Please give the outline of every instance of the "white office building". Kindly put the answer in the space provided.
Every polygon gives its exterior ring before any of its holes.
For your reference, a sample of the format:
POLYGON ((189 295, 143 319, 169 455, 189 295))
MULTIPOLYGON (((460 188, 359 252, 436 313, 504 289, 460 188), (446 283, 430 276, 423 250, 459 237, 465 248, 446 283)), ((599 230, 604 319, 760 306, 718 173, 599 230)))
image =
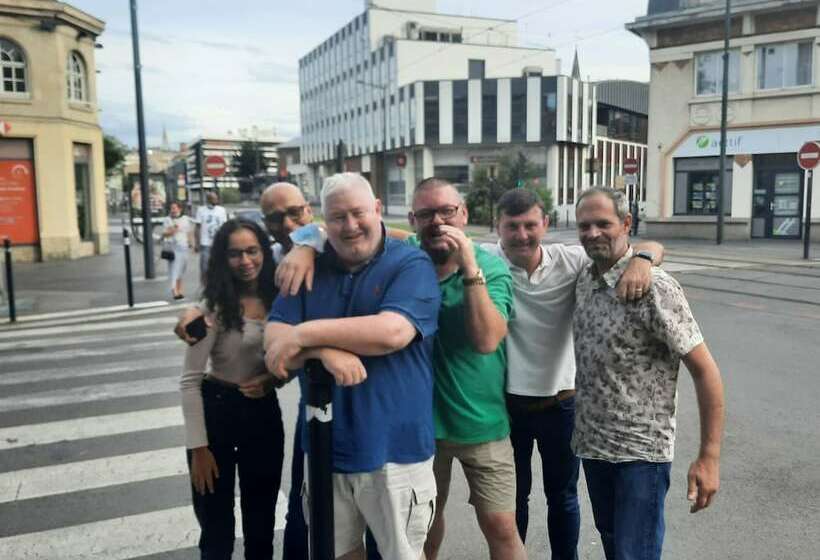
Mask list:
POLYGON ((338 164, 367 176, 392 215, 408 211, 413 187, 423 176, 442 176, 460 185, 467 185, 476 166, 493 166, 503 154, 522 149, 539 169, 556 202, 571 207, 579 190, 589 185, 591 177, 586 167, 591 146, 595 145, 595 88, 576 73, 572 76, 560 75, 561 65, 553 50, 519 47, 516 21, 436 14, 434 0, 416 0, 413 11, 406 10, 402 1, 382 0, 377 7, 367 2, 363 11, 299 61, 302 135, 301 159, 313 172, 313 184, 320 188, 323 178, 335 172, 338 164))

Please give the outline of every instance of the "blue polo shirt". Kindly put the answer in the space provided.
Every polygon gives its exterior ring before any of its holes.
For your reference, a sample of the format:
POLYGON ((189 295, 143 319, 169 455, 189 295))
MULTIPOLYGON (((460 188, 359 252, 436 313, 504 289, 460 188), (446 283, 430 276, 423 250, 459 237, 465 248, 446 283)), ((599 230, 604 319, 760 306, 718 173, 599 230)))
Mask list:
MULTIPOLYGON (((386 238, 380 252, 363 268, 353 274, 342 267, 330 245, 317 259, 312 291, 289 297, 281 295, 275 300, 268 321, 297 325, 303 321, 374 315, 384 311, 400 313, 416 328, 418 335, 407 347, 387 355, 361 358, 368 375, 364 383, 351 387, 333 387, 333 466, 335 472, 354 473, 377 470, 389 462, 403 464, 422 462, 430 458, 435 450, 433 418, 433 336, 437 330, 440 292, 433 264, 425 253, 400 241, 386 238)), ((300 375, 301 394, 306 394, 306 380, 300 375)), ((303 445, 308 449, 307 430, 303 430, 303 445)))

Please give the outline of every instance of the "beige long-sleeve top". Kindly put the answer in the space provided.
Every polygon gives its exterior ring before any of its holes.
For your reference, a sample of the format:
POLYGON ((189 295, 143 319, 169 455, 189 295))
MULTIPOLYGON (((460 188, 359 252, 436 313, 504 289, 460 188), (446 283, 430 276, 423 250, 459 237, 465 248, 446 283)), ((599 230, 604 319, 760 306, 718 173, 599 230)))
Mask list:
POLYGON ((218 321, 215 314, 209 314, 215 327, 208 327, 206 337, 194 345, 187 348, 180 385, 182 396, 182 405, 185 428, 186 448, 191 449, 208 445, 201 386, 206 374, 227 382, 238 384, 267 371, 264 364, 263 340, 265 321, 245 318, 243 330, 225 330, 218 321))

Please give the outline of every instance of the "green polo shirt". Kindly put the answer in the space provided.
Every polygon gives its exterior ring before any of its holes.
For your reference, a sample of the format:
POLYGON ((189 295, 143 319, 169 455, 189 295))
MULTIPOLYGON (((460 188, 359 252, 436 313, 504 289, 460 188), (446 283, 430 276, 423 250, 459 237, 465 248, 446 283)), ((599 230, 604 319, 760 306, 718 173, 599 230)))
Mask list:
MULTIPOLYGON (((506 437, 511 432, 504 398, 506 361, 505 345, 503 341, 493 353, 481 354, 473 349, 466 333, 464 311, 464 290, 461 273, 457 272, 439 282, 442 298, 434 347, 434 415, 436 438, 466 444, 474 444, 497 440, 506 437)), ((512 277, 505 262, 475 245, 476 260, 484 275, 489 296, 503 317, 509 321, 513 311, 512 277)), ((418 247, 418 240, 413 236, 407 241, 418 247)))

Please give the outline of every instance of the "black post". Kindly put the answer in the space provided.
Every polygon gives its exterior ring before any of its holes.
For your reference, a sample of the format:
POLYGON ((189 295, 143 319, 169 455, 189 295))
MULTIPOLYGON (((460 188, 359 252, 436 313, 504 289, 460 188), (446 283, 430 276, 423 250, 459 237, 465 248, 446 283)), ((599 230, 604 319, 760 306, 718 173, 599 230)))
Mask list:
POLYGON ((5 265, 6 283, 8 298, 9 320, 11 322, 16 322, 16 307, 13 280, 12 255, 10 238, 6 237, 3 241, 5 254, 5 265))
POLYGON ((804 235, 804 242, 803 259, 809 259, 811 236, 812 199, 813 180, 814 170, 807 170, 808 178, 805 220, 804 235))
POLYGON ((334 543, 333 493, 332 480, 332 399, 334 380, 319 360, 308 360, 305 365, 305 374, 308 380, 308 389, 306 403, 306 424, 309 435, 308 476, 310 508, 309 532, 310 560, 335 560, 334 543))
POLYGON ((126 273, 127 294, 129 307, 133 307, 134 304, 131 261, 130 252, 130 236, 127 229, 123 227, 123 241, 125 261, 126 273))
POLYGON ((136 0, 130 0, 133 57, 137 116, 141 190, 143 231, 144 271, 145 279, 153 279, 155 275, 153 255, 152 230, 150 198, 149 173, 145 137, 144 113, 143 106, 141 78, 141 64, 140 60, 136 0))
POLYGON ((723 62, 721 110, 720 147, 719 169, 717 191, 717 221, 716 244, 720 245, 723 241, 724 219, 724 193, 725 181, 726 137, 728 96, 729 62, 729 42, 731 31, 731 18, 730 14, 731 6, 731 0, 726 0, 726 4, 724 18, 724 45, 722 58, 723 62))

